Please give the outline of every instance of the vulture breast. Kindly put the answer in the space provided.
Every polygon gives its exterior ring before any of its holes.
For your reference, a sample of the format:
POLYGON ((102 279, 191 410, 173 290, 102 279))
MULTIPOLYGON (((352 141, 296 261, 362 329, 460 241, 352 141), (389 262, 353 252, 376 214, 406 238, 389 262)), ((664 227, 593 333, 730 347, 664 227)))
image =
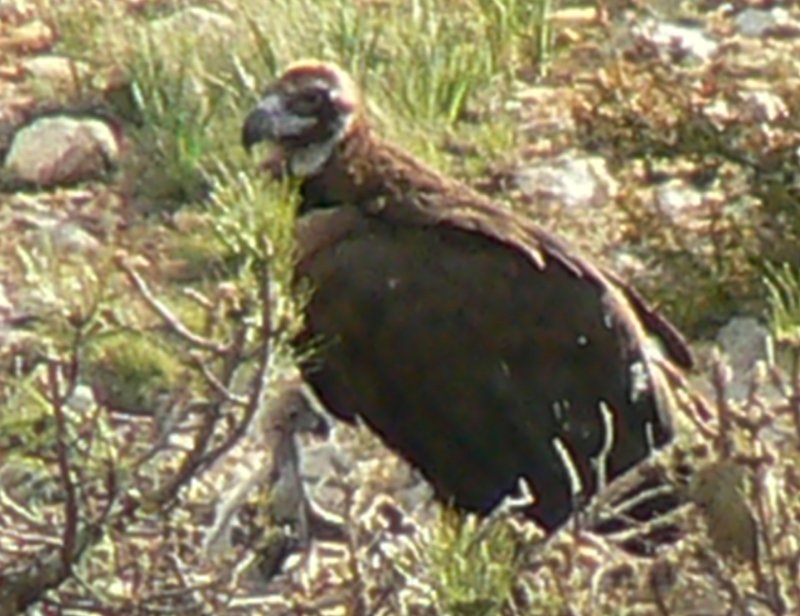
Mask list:
POLYGON ((552 258, 541 268, 520 251, 496 239, 442 223, 430 226, 402 225, 364 214, 336 229, 337 241, 322 246, 300 263, 300 275, 310 278, 314 291, 308 307, 304 343, 319 343, 316 359, 303 370, 327 407, 345 420, 360 416, 392 447, 422 471, 441 498, 467 510, 486 513, 525 478, 536 498, 527 513, 547 528, 557 527, 575 508, 575 487, 587 495, 595 492, 599 465, 612 478, 646 456, 652 446, 666 442, 671 434, 668 420, 660 414, 641 340, 630 329, 630 319, 616 315, 606 289, 552 258))

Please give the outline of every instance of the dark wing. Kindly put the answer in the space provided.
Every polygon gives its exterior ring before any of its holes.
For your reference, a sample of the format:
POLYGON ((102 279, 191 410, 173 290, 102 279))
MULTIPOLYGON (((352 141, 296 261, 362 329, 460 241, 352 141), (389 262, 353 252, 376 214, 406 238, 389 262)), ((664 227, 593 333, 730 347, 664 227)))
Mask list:
POLYGON ((574 255, 574 250, 561 240, 538 227, 527 224, 524 233, 530 243, 535 242, 545 250, 549 258, 558 260, 568 265, 594 284, 606 287, 612 286, 624 296, 624 302, 632 311, 631 318, 639 320, 646 333, 657 338, 672 361, 683 368, 689 369, 693 367, 694 360, 688 345, 683 336, 673 324, 648 304, 639 292, 613 272, 602 269, 579 257, 574 255))
POLYGON ((582 257, 568 244, 556 236, 518 215, 473 193, 455 189, 444 192, 446 199, 433 190, 428 197, 420 195, 411 203, 405 202, 380 211, 386 218, 400 223, 421 224, 444 224, 484 234, 528 255, 534 263, 542 267, 548 259, 558 261, 579 277, 622 296, 617 303, 619 309, 629 309, 629 319, 640 323, 648 335, 653 336, 662 344, 671 361, 683 368, 693 368, 694 360, 687 343, 677 328, 657 311, 633 288, 613 272, 602 269, 582 257), (459 193, 466 195, 467 199, 459 200, 459 193), (449 204, 443 208, 443 201, 449 204))
POLYGON ((420 215, 381 202, 370 215, 346 207, 346 219, 321 212, 336 221, 335 241, 319 242, 301 258, 300 274, 309 276, 315 289, 307 311, 307 339, 324 340, 316 362, 305 367, 305 374, 331 412, 347 419, 359 414, 392 447, 423 471, 441 497, 469 510, 488 512, 525 477, 537 498, 529 513, 549 529, 558 525, 574 510, 570 467, 578 473, 584 494, 595 492, 598 459, 608 439, 614 438, 604 459, 607 477, 616 475, 647 455, 653 445, 667 441, 672 431, 659 399, 662 394, 644 349, 644 336, 622 293, 589 264, 552 251, 512 216, 474 206, 433 208, 431 216, 420 215), (614 433, 608 434, 602 408, 609 409, 614 433))
MULTIPOLYGON (((684 368, 691 368, 694 362, 691 352, 684 338, 672 324, 649 305, 638 292, 612 272, 599 268, 577 254, 574 248, 537 225, 471 190, 460 183, 434 173, 403 151, 384 142, 382 153, 389 152, 392 164, 383 165, 385 173, 393 176, 387 184, 393 186, 395 193, 391 199, 377 200, 371 203, 374 213, 399 224, 412 224, 421 225, 444 224, 480 233, 507 244, 509 248, 527 254, 533 263, 541 267, 548 260, 558 261, 578 276, 602 288, 614 288, 613 293, 624 295, 617 304, 632 311, 631 319, 638 322, 662 344, 671 361, 684 368), (403 182, 401 178, 414 177, 413 184, 403 182)), ((336 182, 340 174, 335 173, 320 184, 327 186, 336 182)))

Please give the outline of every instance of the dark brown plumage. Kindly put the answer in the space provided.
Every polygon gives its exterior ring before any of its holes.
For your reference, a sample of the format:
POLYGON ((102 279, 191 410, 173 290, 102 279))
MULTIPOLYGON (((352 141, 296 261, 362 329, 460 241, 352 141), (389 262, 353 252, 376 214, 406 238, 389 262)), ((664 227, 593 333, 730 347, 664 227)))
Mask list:
POLYGON ((579 256, 559 239, 457 181, 444 177, 372 132, 355 86, 343 70, 331 64, 309 61, 294 64, 268 88, 260 104, 248 115, 242 132, 245 146, 269 140, 276 148, 267 168, 300 178, 302 199, 298 231, 299 253, 298 276, 310 279, 314 290, 306 312, 307 328, 299 342, 324 341, 314 361, 304 366, 304 374, 332 414, 349 421, 359 416, 428 478, 439 497, 469 511, 488 513, 525 478, 536 499, 525 512, 550 530, 563 522, 581 500, 597 491, 601 476, 610 480, 671 439, 670 393, 663 380, 659 362, 690 366, 691 356, 678 332, 623 282, 579 256), (649 338, 660 339, 663 354, 649 338))

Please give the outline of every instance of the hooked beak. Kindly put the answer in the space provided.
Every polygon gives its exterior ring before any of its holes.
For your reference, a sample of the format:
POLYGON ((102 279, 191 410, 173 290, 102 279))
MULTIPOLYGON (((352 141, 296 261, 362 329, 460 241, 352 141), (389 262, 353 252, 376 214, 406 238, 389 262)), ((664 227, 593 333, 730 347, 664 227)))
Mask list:
POLYGON ((257 106, 250 113, 245 120, 242 132, 242 143, 247 150, 260 141, 270 141, 280 143, 285 143, 298 140, 307 131, 316 125, 317 118, 298 115, 287 108, 281 95, 273 92, 266 95, 257 106))
POLYGON ((273 94, 265 97, 247 116, 242 130, 242 144, 247 151, 251 150, 254 145, 262 141, 274 141, 279 135, 278 129, 284 110, 279 97, 273 94))

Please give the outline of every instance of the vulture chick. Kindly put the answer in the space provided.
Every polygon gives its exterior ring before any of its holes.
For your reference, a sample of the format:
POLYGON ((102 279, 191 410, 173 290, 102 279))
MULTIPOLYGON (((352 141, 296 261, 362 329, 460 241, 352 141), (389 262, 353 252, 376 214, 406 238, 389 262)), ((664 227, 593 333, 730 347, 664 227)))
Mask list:
POLYGON ((692 359, 679 333, 622 281, 588 261, 555 236, 454 179, 447 178, 373 132, 358 91, 349 75, 337 65, 315 61, 295 62, 269 88, 243 124, 243 144, 248 148, 264 140, 275 148, 266 165, 272 174, 292 176, 300 183, 301 203, 298 224, 298 276, 310 280, 313 290, 299 344, 316 344, 320 352, 302 368, 305 377, 329 411, 347 421, 361 417, 385 442, 419 469, 433 486, 438 497, 462 509, 486 514, 524 482, 533 495, 523 511, 549 530, 557 527, 607 480, 625 471, 671 438, 670 397, 661 362, 689 368, 692 359))
POLYGON ((335 526, 306 494, 300 473, 300 455, 296 438, 303 433, 327 436, 329 426, 324 416, 315 409, 312 398, 298 385, 289 385, 262 411, 260 421, 255 421, 248 436, 261 449, 267 449, 270 453, 269 463, 259 467, 247 477, 235 482, 221 493, 216 503, 214 525, 209 531, 205 544, 206 553, 213 559, 227 556, 235 544, 244 544, 257 553, 256 568, 262 580, 268 580, 278 572, 287 556, 297 549, 306 547, 313 538, 333 537, 340 539, 344 536, 342 529, 335 526))

